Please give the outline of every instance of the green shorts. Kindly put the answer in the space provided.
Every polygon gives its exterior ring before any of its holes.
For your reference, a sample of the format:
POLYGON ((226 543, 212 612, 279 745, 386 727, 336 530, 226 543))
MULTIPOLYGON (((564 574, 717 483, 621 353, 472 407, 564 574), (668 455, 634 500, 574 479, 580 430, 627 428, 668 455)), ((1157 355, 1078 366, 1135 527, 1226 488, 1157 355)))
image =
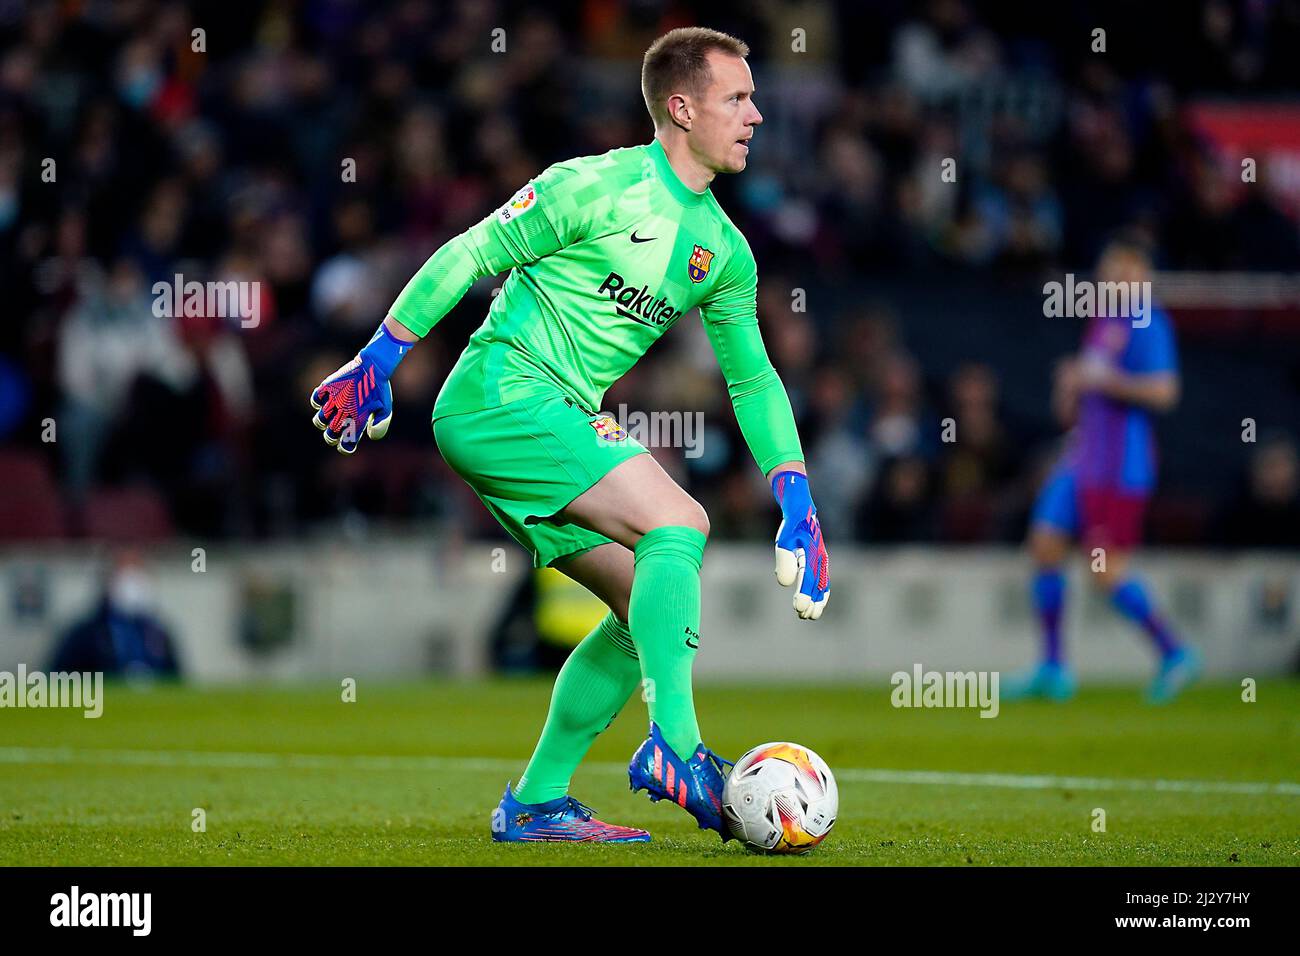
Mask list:
POLYGON ((620 463, 647 450, 610 417, 589 412, 558 391, 479 410, 448 415, 433 419, 434 436, 443 458, 471 486, 492 514, 521 545, 533 553, 535 567, 546 567, 559 558, 574 555, 610 541, 608 537, 566 522, 558 513, 620 463))

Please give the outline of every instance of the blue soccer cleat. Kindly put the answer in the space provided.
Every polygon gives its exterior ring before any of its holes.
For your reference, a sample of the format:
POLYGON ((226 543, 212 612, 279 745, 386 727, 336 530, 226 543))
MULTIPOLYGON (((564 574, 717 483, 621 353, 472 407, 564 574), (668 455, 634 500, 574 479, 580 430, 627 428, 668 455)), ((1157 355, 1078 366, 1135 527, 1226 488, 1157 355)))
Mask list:
POLYGON ((516 800, 509 784, 492 818, 492 840, 502 842, 613 842, 618 843, 649 842, 652 838, 646 830, 610 824, 594 819, 595 811, 569 796, 540 804, 524 804, 516 800))
POLYGON ((1201 676, 1203 665, 1200 653, 1194 647, 1180 646, 1162 660, 1158 672, 1148 688, 1146 696, 1148 702, 1158 704, 1166 703, 1173 700, 1183 690, 1201 676))
POLYGON ((999 698, 1004 701, 1013 701, 1027 699, 1044 699, 1059 702, 1069 701, 1077 692, 1077 682, 1071 670, 1064 664, 1043 661, 1026 671, 1009 676, 1000 685, 999 698))
POLYGON ((666 742, 657 724, 652 721, 648 737, 633 756, 629 768, 629 780, 632 791, 646 790, 652 801, 667 799, 682 807, 695 817, 701 829, 716 830, 725 841, 732 838, 721 817, 721 800, 727 773, 734 763, 723 759, 700 743, 688 761, 681 759, 666 742))

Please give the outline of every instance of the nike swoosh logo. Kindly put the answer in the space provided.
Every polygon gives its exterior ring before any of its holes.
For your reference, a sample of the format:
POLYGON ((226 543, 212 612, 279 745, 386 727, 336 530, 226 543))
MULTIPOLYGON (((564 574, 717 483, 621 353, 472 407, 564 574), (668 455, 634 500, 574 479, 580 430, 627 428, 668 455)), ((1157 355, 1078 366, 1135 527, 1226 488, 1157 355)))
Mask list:
POLYGON ((646 242, 653 241, 658 237, 646 237, 638 238, 635 229, 630 238, 633 243, 642 243, 646 242))
POLYGON ((698 641, 692 643, 692 639, 687 638, 685 642, 687 646, 694 649, 698 649, 699 645, 698 641))

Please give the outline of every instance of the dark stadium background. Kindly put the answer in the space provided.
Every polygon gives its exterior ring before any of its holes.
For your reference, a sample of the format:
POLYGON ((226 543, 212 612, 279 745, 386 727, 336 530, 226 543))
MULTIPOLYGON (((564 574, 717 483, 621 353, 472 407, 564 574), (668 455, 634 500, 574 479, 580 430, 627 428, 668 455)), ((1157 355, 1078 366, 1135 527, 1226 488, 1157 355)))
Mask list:
MULTIPOLYGON (((0 0, 0 834, 1 926, 48 925, 52 893, 153 887, 157 923, 203 924, 173 867, 486 865, 887 866, 871 898, 894 918, 943 894, 946 927, 979 931, 1014 897, 1072 933, 1123 914, 1176 912, 1121 904, 1127 892, 1255 889, 1242 870, 1300 862, 1300 785, 1295 766, 1300 660, 1300 0, 720 0, 560 0, 528 3, 401 0, 0 0), (369 339, 403 284, 440 245, 501 206, 550 163, 651 140, 638 82, 643 51, 668 29, 695 23, 747 41, 763 116, 745 172, 712 185, 757 257, 762 334, 796 409, 836 595, 817 624, 799 621, 771 572, 779 509, 742 441, 701 322, 687 315, 605 399, 605 412, 700 415, 703 447, 651 449, 711 517, 692 679, 703 740, 728 759, 767 741, 797 741, 827 760, 842 795, 834 833, 809 857, 765 859, 720 842, 677 807, 628 791, 627 760, 646 735, 648 681, 600 734, 573 780, 573 794, 606 820, 653 831, 651 845, 526 847, 493 841, 488 827, 507 781, 517 782, 548 711, 554 669, 608 612, 596 597, 511 542, 437 452, 429 421, 436 393, 503 279, 480 282, 396 371, 393 431, 347 458, 322 442, 307 395, 369 339), (1063 435, 1051 407, 1054 368, 1079 345, 1083 320, 1045 316, 1044 284, 1091 276, 1100 248, 1117 234, 1146 241, 1179 339, 1183 400, 1159 421, 1160 481, 1133 570, 1179 637, 1204 657, 1204 678, 1166 707, 1147 702, 1153 648, 1102 587, 1098 554, 1071 556, 1064 611, 1038 614, 1026 516, 1063 435), (259 285, 257 326, 218 314, 159 318, 153 287, 186 281, 259 285), (1071 702, 1017 701, 1008 690, 1054 616, 1081 690, 1071 702), (976 675, 993 700, 902 703, 895 682, 976 675), (991 867, 1107 868, 1109 882, 1031 877, 1008 888, 991 867), (49 671, 49 685, 99 687, 98 706, 14 691, 49 671), (950 892, 918 867, 982 868, 950 892)), ((239 897, 208 910, 239 931, 281 925, 367 933, 429 910, 427 880, 336 880, 348 904, 321 908, 330 884, 268 872, 268 892, 223 870, 201 889, 239 897)), ((1196 916, 1246 913, 1263 929, 1274 892, 1236 908, 1196 908, 1196 916)))
MULTIPOLYGON (((1180 336, 1186 397, 1161 427, 1161 486, 1148 517, 1152 543, 1300 547, 1300 301, 1288 281, 1300 265, 1299 2, 1068 3, 988 2, 545 3, 151 2, 0 2, 0 537, 21 540, 295 539, 324 528, 402 527, 492 539, 503 535, 435 451, 428 414, 443 378, 488 305, 492 282, 480 283, 397 375, 394 432, 348 459, 329 451, 308 421, 308 389, 354 353, 422 260, 552 162, 650 139, 637 81, 643 49, 665 29, 699 21, 747 40, 765 120, 746 172, 713 187, 756 251, 764 338, 795 404, 829 542, 1016 542, 1059 429, 1048 409, 1052 364, 1078 342, 1080 322, 1042 317, 1042 282, 1089 270, 1104 239, 1128 228, 1152 240, 1180 336), (255 330, 213 317, 176 320, 162 346, 149 289, 181 272, 188 279, 259 279, 263 317, 255 330), (1199 302, 1183 277, 1235 272, 1242 301, 1199 302), (1205 110, 1241 115, 1259 142, 1227 143, 1205 110), (1259 156, 1259 181, 1240 184, 1240 155, 1259 156), (958 184, 938 183, 942 158, 958 159, 958 184), (944 416, 960 421, 961 442, 939 441, 944 416), (1106 53, 1089 50, 1092 28, 1106 29, 1106 53), (791 51, 793 28, 806 30, 806 53, 791 51), (1245 418, 1257 422, 1258 442, 1240 440, 1245 418), (494 29, 505 29, 506 53, 491 52, 494 29), (57 161, 56 182, 41 180, 45 157, 57 161), (41 440, 45 420, 58 422, 57 442, 41 440), (191 50, 193 29, 205 30, 205 53, 191 50), (355 159, 356 182, 341 180, 344 159, 355 159)), ((703 411, 707 432, 700 459, 662 448, 655 453, 710 510, 715 539, 769 539, 774 506, 738 435, 711 352, 684 324, 607 396, 606 408, 703 411)))

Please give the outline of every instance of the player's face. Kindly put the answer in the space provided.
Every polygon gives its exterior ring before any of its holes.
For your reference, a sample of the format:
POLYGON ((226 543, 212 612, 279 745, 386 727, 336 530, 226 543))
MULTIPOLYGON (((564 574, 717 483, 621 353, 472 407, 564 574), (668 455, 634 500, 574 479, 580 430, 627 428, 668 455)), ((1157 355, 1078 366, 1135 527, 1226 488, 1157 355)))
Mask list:
POLYGON ((1150 280, 1150 273, 1147 263, 1142 257, 1119 248, 1104 255, 1098 265, 1098 279, 1104 282, 1140 283, 1150 280))
POLYGON ((703 164, 717 172, 736 173, 745 169, 749 151, 748 143, 756 126, 764 120, 753 101, 754 86, 750 69, 745 59, 714 51, 709 54, 712 82, 701 97, 694 98, 697 112, 691 131, 692 149, 703 164))

